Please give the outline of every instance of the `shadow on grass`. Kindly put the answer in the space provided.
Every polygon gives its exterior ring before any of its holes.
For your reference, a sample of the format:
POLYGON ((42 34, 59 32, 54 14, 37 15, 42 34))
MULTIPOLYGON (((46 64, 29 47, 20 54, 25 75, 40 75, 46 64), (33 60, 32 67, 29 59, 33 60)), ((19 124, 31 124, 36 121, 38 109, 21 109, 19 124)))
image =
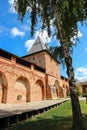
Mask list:
POLYGON ((87 130, 87 114, 83 114, 83 119, 86 130, 87 130))
POLYGON ((44 119, 39 117, 35 118, 38 120, 34 120, 32 121, 30 120, 22 122, 16 125, 11 127, 11 128, 8 129, 11 130, 71 130, 72 122, 72 118, 70 117, 65 117, 67 118, 63 117, 53 116, 53 118, 51 119, 44 119))
MULTIPOLYGON (((8 130, 71 130, 72 124, 72 117, 71 116, 69 117, 65 117, 67 118, 63 117, 53 116, 53 118, 51 119, 44 119, 40 117, 36 117, 36 120, 30 120, 24 121, 20 123, 19 123, 16 125, 11 126, 8 130)), ((83 117, 84 122, 86 130, 87 128, 87 114, 84 114, 83 117)))
MULTIPOLYGON (((42 114, 36 116, 32 118, 25 121, 23 121, 15 125, 11 126, 8 130, 71 130, 72 124, 72 116, 71 116, 72 114, 70 102, 67 102, 65 103, 61 106, 57 108, 53 109, 42 114)), ((84 123, 86 130, 87 130, 87 107, 85 103, 85 102, 82 101, 81 103, 83 116, 84 123)))

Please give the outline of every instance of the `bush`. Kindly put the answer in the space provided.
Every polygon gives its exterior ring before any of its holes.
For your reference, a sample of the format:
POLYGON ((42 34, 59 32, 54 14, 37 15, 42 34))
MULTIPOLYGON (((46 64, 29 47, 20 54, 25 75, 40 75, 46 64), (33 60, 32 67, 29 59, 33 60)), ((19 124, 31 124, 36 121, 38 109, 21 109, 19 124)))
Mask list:
POLYGON ((82 96, 85 97, 86 97, 87 93, 83 93, 82 96))

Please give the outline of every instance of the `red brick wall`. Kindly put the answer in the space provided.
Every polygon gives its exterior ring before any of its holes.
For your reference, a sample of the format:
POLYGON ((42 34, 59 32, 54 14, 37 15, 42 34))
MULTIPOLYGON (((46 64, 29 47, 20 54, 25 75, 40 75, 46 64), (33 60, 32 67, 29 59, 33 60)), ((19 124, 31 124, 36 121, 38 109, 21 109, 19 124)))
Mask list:
POLYGON ((83 93, 87 93, 87 85, 82 85, 82 87, 83 93))
POLYGON ((47 94, 47 98, 51 98, 51 99, 56 97, 59 96, 57 97, 61 97, 65 96, 66 98, 68 89, 69 85, 68 82, 64 79, 62 79, 62 83, 63 82, 60 88, 57 88, 57 93, 55 94, 53 94, 53 88, 49 87, 50 86, 54 86, 56 80, 59 81, 61 80, 60 75, 60 64, 55 61, 46 51, 41 51, 43 52, 39 52, 29 56, 25 57, 25 59, 31 62, 37 64, 35 65, 39 65, 41 67, 46 69, 46 83, 47 91, 46 89, 47 94))
POLYGON ((60 65, 56 62, 55 61, 52 57, 51 59, 51 56, 45 51, 41 51, 43 52, 36 53, 32 55, 30 55, 26 57, 23 58, 26 59, 26 60, 36 64, 37 65, 45 69, 46 69, 46 73, 50 75, 54 76, 58 78, 60 78, 60 65))
MULTIPOLYGON (((41 67, 46 69, 46 75, 47 73, 46 78, 47 78, 46 85, 47 90, 46 91, 47 94, 46 95, 48 99, 58 98, 56 97, 61 95, 57 93, 59 93, 60 92, 53 93, 53 88, 49 87, 52 86, 54 86, 56 80, 60 80, 60 68, 59 63, 58 63, 52 58, 51 57, 46 51, 41 51, 43 52, 39 52, 29 56, 28 56, 23 59, 27 59, 26 60, 36 64, 37 65, 41 67), (50 76, 47 76, 48 75, 50 76)), ((55 90, 58 91, 60 90, 55 90)), ((32 95, 33 97, 33 92, 32 95)))
MULTIPOLYGON (((47 90, 46 89, 45 82, 45 74, 39 71, 35 70, 34 71, 34 67, 29 68, 19 64, 17 64, 11 60, 3 59, 5 58, 0 58, 0 85, 2 87, 4 87, 4 93, 3 98, 4 102, 9 103, 13 103, 26 102, 33 101, 34 99, 34 98, 32 99, 31 93, 32 95, 33 86, 35 86, 35 84, 38 80, 42 82, 43 84, 43 86, 38 85, 41 87, 43 87, 43 91, 47 90), (20 95, 23 97, 19 100, 17 100, 17 96, 20 95), (4 83, 4 79, 6 81, 6 84, 5 84, 1 82, 2 78, 4 83), (22 79, 20 80, 18 82, 18 79, 22 79), (4 74, 4 78, 3 77, 4 74), (25 82, 26 80, 26 84, 25 82)), ((40 94, 36 96, 38 97, 34 97, 38 99, 36 100, 40 100, 41 96, 44 98, 42 99, 46 99, 46 94, 45 92, 41 93, 43 92, 39 93, 40 94), (42 93, 43 95, 41 95, 42 93), (39 97, 40 95, 40 98, 39 97)), ((33 93, 35 95, 36 93, 37 92, 33 93)))
POLYGON ((56 62, 55 61, 48 53, 45 54, 46 64, 46 73, 53 76, 54 77, 61 79, 60 78, 60 67, 58 63, 56 62))
MULTIPOLYGON (((29 57, 27 57, 27 60, 36 64, 43 68, 46 68, 46 74, 44 71, 44 73, 38 70, 34 69, 36 65, 32 64, 28 65, 30 66, 26 66, 17 61, 17 57, 12 55, 11 58, 12 59, 3 58, 5 57, 0 57, 0 96, 0 102, 7 103, 20 103, 34 101, 38 101, 43 100, 47 98, 53 99, 58 97, 59 96, 66 96, 66 90, 68 85, 66 81, 62 79, 64 91, 65 92, 59 91, 63 89, 59 89, 61 88, 56 85, 56 86, 55 85, 55 81, 59 81, 61 80, 60 75, 60 68, 58 63, 53 59, 50 56, 47 52, 43 52, 32 55, 29 57), (54 91, 54 87, 57 87, 55 93, 54 91), (3 96, 2 94, 3 92, 3 96)), ((21 61, 24 62, 26 61, 21 61)))
POLYGON ((63 87, 63 96, 66 97, 69 91, 69 84, 68 79, 64 78, 61 78, 62 83, 63 87))
POLYGON ((61 97, 61 91, 60 91, 62 86, 61 85, 61 79, 56 78, 47 74, 46 73, 46 77, 47 89, 47 99, 58 99, 56 98, 61 97))
POLYGON ((45 68, 45 52, 39 52, 41 53, 36 53, 32 55, 30 55, 26 57, 24 57, 24 59, 32 63, 34 63, 39 66, 43 68, 45 68))

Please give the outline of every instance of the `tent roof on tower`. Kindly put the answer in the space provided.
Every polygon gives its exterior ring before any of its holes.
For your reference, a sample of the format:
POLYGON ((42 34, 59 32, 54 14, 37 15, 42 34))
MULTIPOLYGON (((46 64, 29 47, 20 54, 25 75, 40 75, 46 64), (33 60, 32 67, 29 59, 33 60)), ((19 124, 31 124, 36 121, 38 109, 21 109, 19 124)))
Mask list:
POLYGON ((31 48, 29 52, 29 55, 32 54, 43 51, 43 50, 47 50, 47 48, 45 44, 43 43, 42 42, 39 36, 38 36, 36 40, 31 48))

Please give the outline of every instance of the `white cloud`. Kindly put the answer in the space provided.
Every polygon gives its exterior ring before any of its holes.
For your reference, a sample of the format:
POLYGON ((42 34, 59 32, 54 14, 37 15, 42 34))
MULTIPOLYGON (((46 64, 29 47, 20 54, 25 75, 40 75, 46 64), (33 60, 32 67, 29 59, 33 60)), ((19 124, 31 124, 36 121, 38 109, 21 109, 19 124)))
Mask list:
POLYGON ((84 49, 87 51, 87 48, 84 49))
POLYGON ((11 29, 11 35, 14 37, 19 36, 23 37, 25 34, 26 33, 21 31, 17 28, 15 27, 11 29))
POLYGON ((79 29, 77 37, 82 37, 82 33, 80 31, 79 29))
POLYGON ((14 2, 14 0, 8 0, 9 4, 11 4, 11 6, 14 2))
POLYGON ((74 45, 75 43, 77 38, 83 37, 82 36, 82 34, 79 29, 78 32, 77 36, 72 37, 71 40, 73 43, 74 45))
POLYGON ((42 30, 38 31, 35 33, 35 39, 29 40, 28 39, 25 43, 25 48, 26 46, 28 53, 30 49, 33 44, 38 36, 40 37, 42 42, 45 44, 45 43, 49 43, 51 41, 51 37, 50 39, 46 30, 40 31, 42 30))
POLYGON ((78 79, 80 81, 87 81, 87 65, 80 67, 76 69, 76 71, 75 75, 76 79, 78 79))
POLYGON ((35 41, 36 40, 31 39, 33 40, 27 40, 25 43, 25 48, 26 46, 28 53, 30 49, 35 41))
POLYGON ((14 0, 8 0, 8 2, 10 5, 10 7, 9 12, 12 13, 17 13, 14 8, 14 4, 13 6, 14 0))
POLYGON ((37 39, 38 35, 41 39, 43 43, 48 43, 52 40, 51 39, 48 35, 47 31, 45 30, 41 31, 43 30, 40 30, 36 32, 35 36, 37 39))
POLYGON ((25 32, 30 31, 30 26, 28 25, 24 25, 20 26, 21 29, 25 31, 25 32))
POLYGON ((9 29, 3 26, 0 26, 0 36, 5 36, 9 33, 9 29))

